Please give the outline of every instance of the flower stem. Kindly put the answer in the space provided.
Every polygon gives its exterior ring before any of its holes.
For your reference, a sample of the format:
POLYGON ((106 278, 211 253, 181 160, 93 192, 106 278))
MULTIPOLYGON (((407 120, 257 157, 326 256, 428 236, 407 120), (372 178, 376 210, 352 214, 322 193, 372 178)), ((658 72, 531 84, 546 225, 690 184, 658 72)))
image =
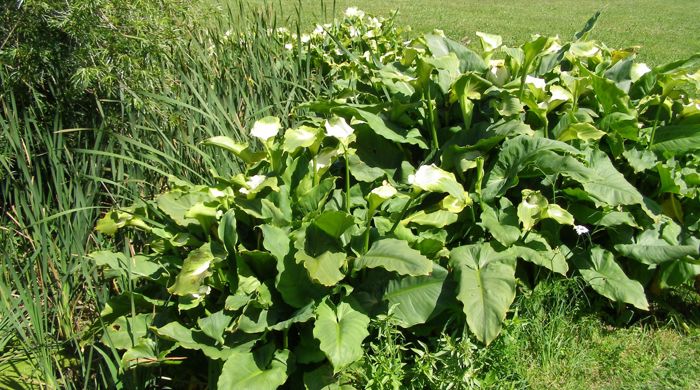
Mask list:
POLYGON ((349 215, 350 213, 350 175, 347 146, 346 148, 344 145, 345 175, 346 173, 345 182, 345 189, 346 211, 349 215))
POLYGON ((366 229, 364 233, 363 252, 363 254, 367 252, 368 250, 369 244, 369 240, 371 228, 371 224, 372 218, 374 214, 374 210, 370 211, 368 210, 367 218, 366 223, 366 229))
POLYGON ((654 145, 655 135, 660 117, 661 110, 665 101, 666 97, 664 94, 661 98, 659 106, 656 113, 653 127, 650 138, 649 144, 647 149, 652 148, 650 147, 654 145))
POLYGON ((426 90, 426 97, 428 108, 428 119, 431 132, 433 151, 436 151, 438 148, 438 140, 435 120, 434 113, 434 107, 431 95, 430 86, 428 86, 426 90))

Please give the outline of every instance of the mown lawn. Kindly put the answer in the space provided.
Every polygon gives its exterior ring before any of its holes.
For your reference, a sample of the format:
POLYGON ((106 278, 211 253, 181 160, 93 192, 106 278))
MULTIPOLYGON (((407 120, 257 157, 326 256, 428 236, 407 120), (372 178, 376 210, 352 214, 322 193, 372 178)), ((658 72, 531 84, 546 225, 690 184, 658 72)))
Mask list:
MULTIPOLYGON (((336 0, 335 5, 336 15, 340 15, 348 6, 354 6, 373 14, 387 16, 394 10, 398 10, 398 21, 402 24, 410 25, 414 31, 424 32, 442 28, 448 36, 466 41, 476 41, 475 30, 502 35, 506 44, 514 45, 527 39, 531 34, 559 35, 568 39, 599 9, 603 9, 603 13, 591 37, 616 48, 640 46, 639 59, 656 65, 683 58, 700 51, 700 5, 697 0, 619 0, 611 1, 589 0, 519 0, 497 1, 460 0, 456 1, 432 0, 414 1, 410 0, 376 1, 364 0, 336 0)), ((330 19, 334 1, 301 0, 301 13, 303 22, 307 27, 324 20, 323 3, 330 19)), ((279 3, 274 1, 274 7, 282 10, 281 15, 291 21, 297 20, 295 9, 299 3, 295 1, 286 1, 279 3)), ((269 3, 269 0, 249 0, 255 3, 269 3)))

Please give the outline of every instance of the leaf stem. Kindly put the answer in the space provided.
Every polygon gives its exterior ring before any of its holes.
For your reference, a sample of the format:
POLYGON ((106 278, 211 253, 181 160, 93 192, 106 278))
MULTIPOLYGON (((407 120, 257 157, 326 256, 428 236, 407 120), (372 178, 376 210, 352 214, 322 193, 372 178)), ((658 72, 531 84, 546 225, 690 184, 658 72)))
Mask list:
POLYGON ((413 193, 412 193, 409 199, 404 206, 400 214, 398 219, 395 221, 388 233, 389 234, 393 233, 394 231, 398 226, 398 225, 403 218, 406 212, 415 199, 418 195, 419 193, 415 192, 413 193))

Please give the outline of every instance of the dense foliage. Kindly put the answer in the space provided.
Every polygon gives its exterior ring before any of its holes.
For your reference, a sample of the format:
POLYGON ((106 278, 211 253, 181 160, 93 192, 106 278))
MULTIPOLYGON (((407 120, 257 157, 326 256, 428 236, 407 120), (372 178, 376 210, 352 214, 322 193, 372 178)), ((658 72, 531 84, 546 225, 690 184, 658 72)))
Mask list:
POLYGON ((195 371, 207 360, 209 383, 220 388, 274 388, 286 384, 311 388, 348 384, 342 373, 362 356, 370 319, 389 314, 405 331, 418 336, 441 330, 448 317, 465 325, 478 340, 487 345, 497 337, 520 284, 534 285, 545 275, 580 275, 593 290, 624 307, 649 310, 648 293, 688 282, 700 273, 699 185, 700 113, 698 56, 652 69, 635 61, 633 51, 611 49, 587 38, 597 16, 570 42, 538 36, 519 47, 505 47, 497 35, 478 33, 482 48, 479 54, 437 32, 404 42, 390 22, 349 8, 343 20, 297 36, 285 30, 270 31, 296 56, 334 82, 329 98, 301 105, 289 129, 274 115, 258 120, 249 132, 260 144, 243 144, 222 135, 209 139, 205 145, 226 150, 247 166, 244 173, 228 177, 214 172, 215 186, 196 185, 171 176, 169 191, 128 208, 108 212, 96 228, 109 236, 127 227, 142 230, 151 238, 146 251, 130 255, 109 251, 94 251, 89 257, 110 276, 133 287, 110 299, 101 316, 108 325, 101 341, 122 351, 122 370, 176 362, 195 371))

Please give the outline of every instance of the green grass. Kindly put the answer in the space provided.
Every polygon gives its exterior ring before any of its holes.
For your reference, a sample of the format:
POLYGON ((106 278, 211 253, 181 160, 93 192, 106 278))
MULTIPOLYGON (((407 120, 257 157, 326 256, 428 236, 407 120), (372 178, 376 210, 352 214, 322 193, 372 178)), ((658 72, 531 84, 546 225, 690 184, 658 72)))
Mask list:
MULTIPOLYGON (((591 307, 575 279, 543 284, 516 303, 519 315, 509 320, 502 338, 498 339, 484 357, 489 367, 485 376, 496 383, 511 382, 516 387, 526 386, 535 389, 561 388, 572 389, 637 389, 642 388, 675 389, 698 388, 700 380, 695 374, 700 368, 700 331, 697 327, 697 316, 684 317, 675 311, 657 308, 654 315, 630 325, 614 325, 618 320, 613 310, 601 317, 601 310, 595 304, 591 307), (684 326, 679 321, 694 323, 691 327, 684 326)), ((696 295, 687 294, 695 299, 687 304, 690 312, 696 312, 700 307, 696 295)), ((676 297, 663 299, 680 299, 676 297)))
MULTIPOLYGON (((501 336, 486 348, 469 338, 464 338, 461 329, 450 329, 449 323, 442 335, 432 338, 430 345, 405 339, 397 329, 387 325, 387 321, 374 322, 375 339, 362 362, 351 376, 358 388, 409 388, 468 388, 531 389, 688 389, 700 387, 700 379, 696 375, 700 367, 700 329, 697 322, 700 311, 700 298, 688 289, 677 289, 686 293, 663 297, 662 301, 690 301, 683 303, 685 315, 674 309, 657 307, 651 316, 630 325, 614 325, 616 318, 614 311, 602 311, 598 301, 588 302, 581 283, 576 278, 544 282, 519 297, 506 322, 501 336)), ((594 296, 587 290, 587 296, 594 296)))
MULTIPOLYGON (((611 1, 589 0, 526 0, 492 1, 465 0, 455 1, 427 0, 418 1, 408 0, 380 1, 357 0, 336 0, 336 15, 340 15, 348 6, 355 6, 371 14, 389 16, 392 10, 398 10, 398 22, 411 26, 416 32, 427 32, 440 28, 450 37, 467 41, 478 42, 474 32, 479 31, 502 35, 506 45, 515 45, 524 42, 533 34, 552 36, 557 35, 567 39, 574 35, 597 10, 604 10, 592 34, 592 38, 603 42, 614 49, 641 45, 639 59, 657 65, 683 58, 700 51, 700 9, 696 0, 667 1, 663 0, 619 0, 611 1)), ((302 0, 302 20, 307 27, 324 20, 320 0, 302 0)), ((292 21, 296 19, 296 1, 285 1, 281 7, 277 4, 276 9, 292 21)), ((324 2, 330 16, 333 0, 324 2)), ((265 0, 249 0, 262 5, 265 0)))

